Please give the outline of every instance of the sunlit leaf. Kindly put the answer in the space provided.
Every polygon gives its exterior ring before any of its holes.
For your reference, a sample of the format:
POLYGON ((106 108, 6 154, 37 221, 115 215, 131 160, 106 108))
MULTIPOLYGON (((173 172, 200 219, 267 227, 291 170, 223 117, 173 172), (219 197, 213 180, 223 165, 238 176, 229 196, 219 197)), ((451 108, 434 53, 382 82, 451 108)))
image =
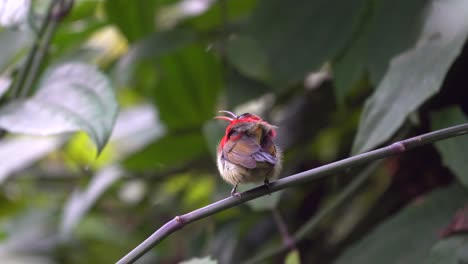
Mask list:
POLYGON ((413 202, 393 217, 377 227, 369 234, 346 250, 338 259, 335 263, 380 263, 384 264, 403 263, 423 263, 432 246, 438 241, 438 231, 447 224, 448 219, 452 217, 456 211, 468 201, 468 195, 462 187, 454 185, 434 192, 413 202))
POLYGON ((31 0, 4 0, 0 2, 0 26, 5 27, 17 26, 25 22, 27 18, 31 3, 31 0))
POLYGON ((468 10, 468 2, 459 0, 458 4, 442 2, 438 2, 428 17, 423 34, 416 47, 400 55, 392 60, 388 71, 371 98, 367 100, 361 119, 358 132, 353 145, 353 153, 358 153, 366 151, 375 147, 391 137, 403 123, 409 114, 418 109, 420 105, 433 95, 438 92, 448 70, 461 51, 468 32, 468 20, 464 19, 467 14, 463 11, 468 10), (450 16, 452 20, 445 25, 436 24, 440 17, 450 16))
POLYGON ((2 160, 0 167, 0 184, 4 181, 13 173, 30 166, 51 152, 60 147, 64 140, 62 138, 54 137, 43 137, 39 138, 29 137, 16 137, 4 139, 0 142, 0 160, 2 160))
MULTIPOLYGON (((441 154, 443 162, 455 175, 464 185, 468 187, 468 164, 466 161, 466 152, 468 149, 468 137, 466 136, 457 137, 448 139, 434 143, 436 147, 441 154)), ((436 130, 445 128, 451 126, 467 123, 468 119, 459 108, 452 107, 431 115, 432 130, 436 130)))
POLYGON ((83 130, 89 135, 100 150, 104 147, 112 131, 117 111, 117 105, 113 89, 109 80, 93 66, 79 63, 70 63, 57 66, 48 72, 40 83, 38 92, 31 98, 10 103, 0 109, 0 127, 10 132, 37 135, 50 135, 83 130))
POLYGON ((299 264, 301 263, 300 259, 300 255, 298 250, 291 250, 287 255, 285 260, 285 264, 299 264))

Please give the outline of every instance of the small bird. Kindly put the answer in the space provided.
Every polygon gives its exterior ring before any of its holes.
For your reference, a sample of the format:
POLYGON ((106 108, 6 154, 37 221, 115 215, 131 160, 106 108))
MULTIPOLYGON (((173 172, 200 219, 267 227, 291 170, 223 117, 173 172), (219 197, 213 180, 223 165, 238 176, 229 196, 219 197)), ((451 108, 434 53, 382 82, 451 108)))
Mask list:
POLYGON ((275 127, 253 114, 247 113, 237 116, 229 111, 219 111, 231 115, 229 116, 216 116, 215 118, 230 122, 218 146, 217 153, 217 165, 222 178, 234 186, 231 192, 231 196, 239 196, 236 190, 239 183, 256 182, 263 182, 268 186, 269 180, 274 179, 278 176, 282 166, 281 153, 280 149, 274 144, 273 140, 276 135, 275 127))

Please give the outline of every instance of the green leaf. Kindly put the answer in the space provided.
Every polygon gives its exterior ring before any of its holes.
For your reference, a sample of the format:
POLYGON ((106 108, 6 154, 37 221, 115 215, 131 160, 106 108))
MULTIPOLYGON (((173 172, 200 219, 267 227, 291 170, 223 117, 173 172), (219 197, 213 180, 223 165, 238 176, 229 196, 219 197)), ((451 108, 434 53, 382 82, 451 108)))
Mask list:
POLYGON ((199 31, 203 31, 207 32, 215 30, 219 30, 220 28, 224 27, 223 23, 227 23, 227 25, 235 24, 244 22, 245 19, 253 10, 258 1, 256 0, 227 0, 222 2, 220 1, 214 1, 208 10, 202 14, 188 20, 189 24, 194 26, 195 29, 199 31))
POLYGON ((353 146, 353 153, 360 153, 371 149, 383 143, 391 137, 404 122, 408 115, 413 112, 428 99, 439 91, 446 74, 454 61, 460 53, 465 42, 468 31, 468 22, 464 18, 466 13, 456 10, 466 8, 467 2, 455 4, 451 1, 441 2, 442 7, 436 6, 429 15, 426 21, 425 29, 416 47, 400 55, 392 60, 388 71, 372 96, 366 103, 361 118, 358 131, 353 146), (456 22, 444 24, 445 28, 439 28, 438 19, 444 15, 450 16, 456 22))
POLYGON ((275 87, 281 87, 292 82, 299 81, 309 72, 318 70, 325 62, 335 56, 349 40, 354 30, 355 20, 359 19, 360 11, 367 0, 352 0, 348 1, 332 0, 299 0, 290 2, 278 0, 264 0, 259 2, 251 20, 244 26, 244 33, 257 40, 260 47, 264 49, 269 59, 271 74, 271 82, 275 83, 275 87))
POLYGON ((192 259, 180 262, 180 264, 217 264, 218 262, 210 257, 206 257, 202 258, 192 258, 192 259))
POLYGON ((300 255, 298 250, 293 250, 288 253, 285 259, 285 264, 299 264, 301 263, 300 259, 300 255))
POLYGON ((158 1, 152 0, 135 0, 130 3, 126 0, 106 0, 104 3, 104 7, 108 18, 112 23, 116 24, 122 33, 127 37, 130 42, 137 40, 154 31, 155 29, 155 15, 158 1))
POLYGON ((118 62, 115 77, 122 83, 128 83, 134 74, 136 66, 140 61, 147 60, 154 60, 161 56, 173 52, 194 41, 196 36, 192 31, 180 29, 162 32, 157 32, 150 35, 133 44, 127 54, 122 57, 118 62))
POLYGON ((270 77, 270 72, 269 68, 267 55, 264 50, 260 48, 254 39, 247 37, 241 37, 241 36, 232 40, 227 43, 227 58, 240 72, 246 76, 262 81, 267 81, 270 77))
POLYGON ((31 166, 33 164, 51 152, 59 148, 63 143, 63 139, 54 137, 41 138, 33 137, 13 137, 0 140, 0 160, 2 160, 2 166, 0 166, 0 183, 3 183, 8 177, 14 173, 31 166))
POLYGON ((169 55, 162 56, 159 62, 160 78, 159 83, 154 91, 153 97, 155 104, 160 111, 161 118, 170 130, 201 129, 202 124, 207 120, 212 118, 215 111, 215 105, 222 86, 222 77, 220 64, 218 60, 201 45, 191 45, 169 55))
POLYGON ((422 263, 434 243, 438 240, 437 235, 439 230, 444 227, 459 208, 464 206, 468 199, 468 195, 464 189, 458 185, 454 185, 449 187, 435 191, 425 197, 421 198, 409 205, 392 218, 380 225, 360 241, 356 243, 346 250, 338 259, 335 263, 377 263, 381 264, 392 263, 422 263))
POLYGON ((201 156, 207 154, 206 143, 201 133, 192 133, 188 134, 183 134, 177 135, 173 134, 169 134, 144 148, 143 150, 132 156, 124 163, 129 169, 137 171, 154 170, 159 170, 176 166, 180 166, 201 156))
POLYGON ((372 84, 377 85, 387 69, 391 58, 395 55, 410 47, 417 38, 420 29, 422 14, 427 1, 421 0, 382 0, 380 1, 369 1, 362 10, 360 18, 357 23, 354 36, 343 52, 335 60, 333 64, 333 70, 335 82, 335 92, 338 102, 342 102, 349 91, 360 79, 367 69, 369 73, 372 84))
POLYGON ((468 237, 465 235, 456 235, 440 241, 433 246, 425 263, 432 264, 453 264, 468 263, 468 256, 466 252, 468 245, 468 237))
MULTIPOLYGON (((443 162, 454 174, 460 181, 463 184, 468 187, 468 164, 466 161, 466 156, 468 148, 468 140, 467 136, 460 136, 436 142, 435 145, 442 157, 443 162)), ((452 107, 431 115, 431 126, 432 130, 442 129, 450 126, 462 124, 468 122, 468 120, 459 108, 455 107, 452 107)))
POLYGON ((226 80, 225 95, 227 103, 229 109, 232 109, 233 107, 246 102, 253 99, 253 98, 257 98, 271 91, 267 85, 261 82, 245 76, 241 74, 232 68, 228 68, 226 74, 226 80))
POLYGON ((10 103, 0 109, 0 127, 10 132, 15 133, 38 135, 50 135, 68 132, 85 131, 91 138, 100 150, 104 147, 112 131, 118 108, 114 92, 110 82, 105 75, 99 72, 94 66, 80 63, 68 63, 56 67, 48 71, 40 83, 38 92, 31 98, 10 103))

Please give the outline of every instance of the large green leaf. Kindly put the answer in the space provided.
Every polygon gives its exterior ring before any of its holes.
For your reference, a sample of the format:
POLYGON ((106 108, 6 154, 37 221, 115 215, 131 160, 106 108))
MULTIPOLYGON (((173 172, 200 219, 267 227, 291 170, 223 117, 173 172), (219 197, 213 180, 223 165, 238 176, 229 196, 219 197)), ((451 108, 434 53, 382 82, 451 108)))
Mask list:
POLYGON ((234 39, 227 42, 227 58, 240 72, 246 76, 254 78, 258 80, 265 81, 269 80, 270 74, 268 59, 267 55, 264 50, 260 48, 254 39, 246 37, 239 37, 234 39))
POLYGON ((318 70, 325 62, 333 57, 341 50, 352 35, 355 22, 359 18, 362 7, 366 2, 365 0, 352 0, 348 1, 332 0, 299 0, 290 2, 278 0, 264 0, 259 2, 251 20, 244 28, 244 32, 257 40, 259 47, 265 50, 268 55, 271 72, 271 82, 275 83, 275 87, 281 87, 289 83, 301 80, 308 72, 318 70))
MULTIPOLYGON (((462 136, 440 141, 435 143, 436 147, 441 154, 443 162, 456 176, 464 185, 468 187, 468 162, 467 164, 466 159, 468 148, 468 140, 467 136, 462 136)), ((432 130, 442 129, 450 126, 462 124, 468 122, 468 120, 459 108, 452 107, 431 115, 432 130)))
POLYGON ((131 2, 124 0, 107 0, 103 3, 105 4, 105 9, 108 19, 113 23, 115 23, 120 30, 128 39, 131 42, 141 38, 155 30, 155 15, 158 1, 152 0, 135 0, 131 2))
POLYGON ((353 147, 353 153, 363 152, 373 148, 389 139, 403 123, 408 115, 417 110, 420 105, 433 95, 438 92, 448 70, 461 51, 468 32, 468 20, 465 19, 468 2, 464 1, 445 1, 440 3, 443 7, 435 6, 427 19, 425 29, 416 47, 400 55, 392 60, 388 71, 370 99, 366 102, 353 147), (440 24, 440 16, 451 16, 451 23, 440 24))
POLYGON ((223 27, 224 27, 244 21, 247 16, 252 12, 258 0, 227 0, 225 1, 213 1, 213 2, 207 11, 200 15, 192 18, 188 20, 189 24, 194 26, 195 29, 202 31, 209 31, 218 30, 223 27))
POLYGON ((165 55, 175 51, 192 42, 195 40, 195 34, 188 30, 177 29, 172 31, 158 32, 154 33, 138 41, 130 47, 128 53, 121 58, 118 63, 115 76, 120 82, 125 84, 131 80, 139 62, 146 60, 154 60, 163 55, 165 55))
POLYGON ((184 134, 186 133, 178 135, 168 135, 158 140, 144 148, 143 150, 132 156, 125 162, 126 167, 132 170, 137 171, 159 170, 173 167, 182 166, 188 162, 208 153, 205 140, 201 133, 196 133, 184 134))
POLYGON ((94 66, 80 63, 68 63, 56 67, 48 71, 40 83, 38 92, 31 98, 10 103, 0 109, 0 127, 10 132, 37 135, 49 135, 82 130, 88 134, 97 146, 100 151, 106 143, 112 131, 118 108, 114 92, 110 82, 105 75, 99 72, 94 66))
POLYGON ((468 200, 468 195, 462 187, 457 185, 435 191, 429 195, 414 202, 405 208, 392 218, 379 226, 367 236, 345 251, 338 259, 335 263, 358 263, 362 264, 369 263, 389 264, 400 263, 423 263, 433 244, 437 242, 437 237, 438 231, 448 224, 451 218, 459 208, 463 206, 468 200))
POLYGON ((344 98, 349 91, 363 75, 365 71, 369 72, 370 77, 372 84, 376 85, 380 80, 384 74, 392 57, 398 53, 410 47, 416 39, 419 32, 422 18, 422 14, 427 1, 421 0, 413 0, 409 1, 405 0, 382 0, 378 1, 368 1, 364 8, 360 20, 357 25, 352 40, 346 48, 335 60, 333 64, 333 71, 335 79, 335 91, 338 102, 342 102, 344 98))
POLYGON ((190 45, 172 54, 161 57, 159 65, 160 80, 154 92, 154 101, 160 112, 161 118, 170 129, 200 129, 204 121, 212 118, 215 111, 215 107, 222 84, 222 77, 220 64, 213 54, 208 52, 202 45, 190 45))

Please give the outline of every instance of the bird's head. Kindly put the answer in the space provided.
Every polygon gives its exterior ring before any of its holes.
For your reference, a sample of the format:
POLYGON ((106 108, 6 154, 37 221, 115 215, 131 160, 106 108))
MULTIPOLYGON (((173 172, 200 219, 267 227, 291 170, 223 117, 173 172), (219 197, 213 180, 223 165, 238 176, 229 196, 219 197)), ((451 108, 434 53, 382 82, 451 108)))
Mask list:
POLYGON ((220 148, 224 147, 224 144, 229 140, 237 140, 244 135, 255 138, 259 144, 262 137, 267 136, 273 139, 276 135, 275 126, 268 123, 258 116, 250 113, 245 113, 238 116, 231 112, 223 110, 219 112, 228 114, 230 116, 216 116, 215 119, 224 120, 230 122, 226 128, 225 134, 219 145, 220 148))

